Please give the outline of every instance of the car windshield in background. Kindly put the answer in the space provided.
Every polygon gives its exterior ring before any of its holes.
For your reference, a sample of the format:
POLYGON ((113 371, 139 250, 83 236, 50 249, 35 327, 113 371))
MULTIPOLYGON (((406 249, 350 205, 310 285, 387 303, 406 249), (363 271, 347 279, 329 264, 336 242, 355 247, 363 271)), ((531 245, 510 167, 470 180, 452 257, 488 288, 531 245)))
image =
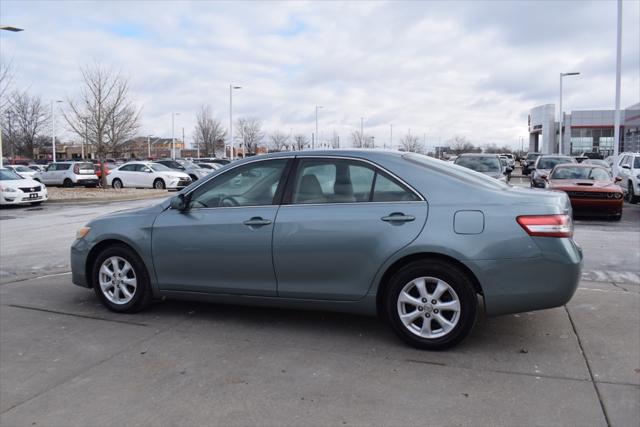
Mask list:
POLYGON ((162 164, 156 163, 152 163, 148 165, 151 169, 157 172, 164 171, 172 171, 174 170, 162 164))
POLYGON ((539 154, 528 154, 526 158, 528 161, 533 160, 540 156, 539 154))
POLYGON ((611 180, 611 177, 608 172, 601 168, 597 167, 592 168, 576 167, 559 167, 554 170, 551 176, 551 179, 573 179, 596 180, 604 181, 611 180))
POLYGON ((500 160, 498 158, 491 156, 483 157, 485 156, 463 156, 456 159, 455 164, 461 166, 483 173, 499 173, 501 170, 500 160))
POLYGON ((561 164, 572 163, 573 162, 569 159, 563 158, 543 158, 538 161, 537 169, 552 169, 557 165, 561 164))
POLYGON ((2 169, 1 171, 0 169, 0 180, 19 180, 24 179, 12 170, 5 169, 2 169))
POLYGON ((584 162, 584 163, 597 165, 609 168, 609 163, 608 165, 607 161, 598 159, 589 159, 584 162))
POLYGON ((640 169, 640 157, 635 157, 634 164, 634 169, 640 169))
POLYGON ((182 169, 184 166, 179 163, 180 162, 174 161, 161 161, 164 163, 161 163, 169 168, 178 169, 182 169))
POLYGON ((25 166, 18 166, 13 169, 17 172, 33 172, 33 170, 25 166))

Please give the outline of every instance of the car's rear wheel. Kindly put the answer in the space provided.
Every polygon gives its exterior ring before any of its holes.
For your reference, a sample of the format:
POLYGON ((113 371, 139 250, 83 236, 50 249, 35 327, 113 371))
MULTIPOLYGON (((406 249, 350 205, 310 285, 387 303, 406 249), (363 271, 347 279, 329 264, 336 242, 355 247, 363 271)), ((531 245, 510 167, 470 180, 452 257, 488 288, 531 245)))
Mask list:
POLYGON ((640 199, 640 197, 636 195, 635 194, 633 184, 630 180, 628 186, 628 201, 632 204, 637 204, 640 199))
POLYGON ((67 178, 63 180, 63 187, 68 188, 73 187, 73 183, 71 179, 67 178))
POLYGON ((430 350, 442 350, 457 344, 469 334, 475 322, 477 309, 477 299, 473 284, 468 276, 460 269, 449 262, 438 260, 425 260, 411 263, 401 269, 391 278, 385 303, 387 317, 393 330, 402 339, 414 347, 430 350))
POLYGON ((96 259, 93 266, 93 288, 101 303, 111 310, 117 312, 131 313, 139 311, 145 308, 150 304, 152 296, 150 286, 149 276, 141 259, 132 249, 124 245, 114 245, 101 252, 96 259))
POLYGON ((115 189, 121 189, 123 188, 123 184, 121 180, 117 178, 112 181, 112 187, 115 189))
POLYGON ((155 189, 165 189, 166 187, 166 186, 163 180, 159 178, 155 180, 153 185, 155 189))

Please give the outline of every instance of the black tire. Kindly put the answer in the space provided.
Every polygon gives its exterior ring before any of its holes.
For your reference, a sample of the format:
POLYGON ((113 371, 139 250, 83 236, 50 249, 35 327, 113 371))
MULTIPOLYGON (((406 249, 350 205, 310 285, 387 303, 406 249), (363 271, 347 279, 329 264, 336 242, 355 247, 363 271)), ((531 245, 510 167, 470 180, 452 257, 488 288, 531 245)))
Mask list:
POLYGON ((150 305, 152 298, 152 293, 150 285, 149 275, 144 264, 138 255, 130 247, 120 244, 116 244, 105 249, 97 256, 92 267, 92 280, 93 288, 99 300, 105 307, 112 311, 120 313, 134 313, 142 310, 150 305), (104 261, 113 256, 119 257, 125 260, 131 265, 137 281, 137 285, 131 300, 125 304, 117 304, 109 300, 105 295, 100 285, 99 278, 100 269, 104 261))
POLYGON ((116 178, 112 181, 112 188, 117 189, 121 189, 124 187, 122 182, 120 179, 116 178))
POLYGON ((159 178, 155 180, 153 184, 154 189, 159 189, 157 190, 166 189, 166 186, 164 181, 160 178, 159 178))
MULTIPOLYGON (((403 267, 391 277, 386 293, 384 303, 385 316, 394 332, 403 340, 414 347, 427 350, 443 350, 455 345, 468 336, 475 323, 478 303, 472 280, 459 268, 448 262, 440 260, 423 260, 413 262, 403 267), (423 277, 430 277, 439 279, 449 285, 457 295, 460 306, 460 310, 456 315, 457 322, 453 328, 442 336, 431 338, 422 337, 411 331, 401 320, 398 305, 398 299, 404 287, 414 280, 423 277)), ((427 301, 421 315, 424 323, 429 311, 435 317, 437 312, 427 301)), ((435 321, 437 327, 440 323, 432 316, 430 326, 435 321)), ((429 283, 427 289, 437 285, 429 283)), ((448 295, 448 291, 439 298, 444 298, 448 295)), ((441 317, 446 311, 442 310, 441 317)), ((453 321, 453 316, 448 320, 453 321)))
POLYGON ((189 175, 192 180, 193 181, 197 181, 198 179, 199 178, 195 175, 189 175))
POLYGON ((34 180, 40 183, 41 183, 41 180, 37 178, 34 178, 34 180))
POLYGON ((614 215, 611 218, 612 221, 620 221, 622 217, 622 212, 619 213, 614 215))
POLYGON ((70 178, 65 178, 63 182, 63 187, 68 188, 69 188, 73 187, 73 183, 70 178))
POLYGON ((36 202, 31 202, 30 205, 33 206, 38 206, 42 204, 42 201, 38 201, 36 202))
POLYGON ((631 181, 629 181, 628 186, 628 201, 632 204, 637 204, 640 200, 640 196, 636 195, 635 194, 633 185, 631 181))

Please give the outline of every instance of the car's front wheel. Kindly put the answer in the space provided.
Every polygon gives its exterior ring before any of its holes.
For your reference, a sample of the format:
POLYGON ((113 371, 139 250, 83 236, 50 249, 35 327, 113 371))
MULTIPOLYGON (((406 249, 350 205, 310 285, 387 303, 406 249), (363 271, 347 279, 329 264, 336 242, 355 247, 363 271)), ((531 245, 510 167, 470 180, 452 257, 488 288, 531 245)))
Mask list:
POLYGON ((166 188, 165 182, 161 179, 159 178, 155 180, 153 185, 155 189, 161 190, 166 188))
POLYGON ((115 178, 112 182, 112 187, 115 189, 121 189, 123 188, 123 184, 121 180, 117 178, 115 178))
POLYGON ((150 304, 152 295, 148 273, 140 257, 130 248, 124 245, 115 245, 107 248, 98 255, 93 266, 93 288, 100 301, 109 309, 116 312, 132 313, 142 310, 150 304))
POLYGON ((438 260, 425 260, 411 263, 399 270, 391 279, 386 300, 386 314, 393 330, 401 338, 414 347, 430 350, 442 350, 457 344, 469 334, 475 322, 477 309, 477 299, 473 284, 468 276, 460 269, 449 262, 438 260))

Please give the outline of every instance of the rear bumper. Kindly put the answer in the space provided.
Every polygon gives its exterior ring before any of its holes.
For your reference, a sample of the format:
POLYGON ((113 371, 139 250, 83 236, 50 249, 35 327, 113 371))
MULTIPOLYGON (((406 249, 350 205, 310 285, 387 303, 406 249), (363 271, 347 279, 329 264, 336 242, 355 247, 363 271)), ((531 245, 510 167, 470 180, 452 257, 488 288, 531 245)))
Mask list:
POLYGON ((74 184, 74 185, 79 186, 94 186, 98 185, 99 181, 99 179, 78 179, 74 184))
POLYGON ((560 247, 556 246, 555 250, 545 250, 541 257, 510 259, 473 261, 473 265, 467 264, 479 280, 484 294, 485 308, 487 315, 499 315, 545 309, 564 305, 571 299, 580 281, 583 255, 581 250, 575 242, 571 239, 539 238, 560 241, 560 247))

